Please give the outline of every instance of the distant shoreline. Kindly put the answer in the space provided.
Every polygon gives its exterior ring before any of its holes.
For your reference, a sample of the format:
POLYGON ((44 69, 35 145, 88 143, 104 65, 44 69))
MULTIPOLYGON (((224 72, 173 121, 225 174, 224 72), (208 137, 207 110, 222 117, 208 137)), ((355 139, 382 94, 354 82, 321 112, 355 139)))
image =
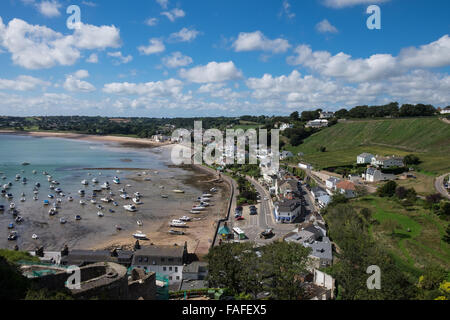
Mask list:
POLYGON ((0 134, 8 134, 30 136, 34 137, 51 138, 63 138, 70 139, 87 141, 108 142, 118 143, 127 145, 131 146, 133 145, 137 147, 145 147, 143 146, 154 148, 169 145, 172 143, 161 143, 153 141, 149 139, 128 137, 114 136, 105 136, 82 134, 77 133, 51 132, 30 132, 22 131, 4 130, 0 130, 0 134))

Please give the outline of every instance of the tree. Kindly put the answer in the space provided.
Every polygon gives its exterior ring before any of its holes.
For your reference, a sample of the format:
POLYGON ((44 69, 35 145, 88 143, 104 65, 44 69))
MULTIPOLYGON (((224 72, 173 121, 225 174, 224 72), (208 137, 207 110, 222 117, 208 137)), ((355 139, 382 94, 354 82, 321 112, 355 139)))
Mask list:
POLYGON ((349 200, 348 199, 344 194, 339 193, 336 193, 332 196, 332 200, 330 204, 328 205, 332 206, 336 206, 335 205, 348 203, 349 200))
POLYGON ((419 157, 416 156, 412 154, 411 154, 404 157, 404 164, 407 166, 413 165, 417 165, 420 164, 421 161, 420 161, 419 157))
POLYGON ((398 188, 397 186, 395 193, 397 198, 403 200, 401 199, 405 199, 407 195, 407 189, 401 186, 399 186, 398 188))
POLYGON ((280 242, 274 242, 261 248, 262 254, 262 261, 261 269, 265 271, 265 277, 264 284, 265 290, 271 292, 273 297, 278 300, 297 300, 302 298, 304 294, 303 290, 300 285, 301 283, 300 277, 307 273, 308 257, 311 249, 299 244, 282 241, 280 242))
POLYGON ((383 197, 392 197, 395 193, 397 187, 397 183, 394 181, 390 181, 378 188, 377 192, 378 196, 383 197))
POLYGON ((300 112, 296 111, 292 113, 291 112, 290 119, 294 121, 298 121, 299 119, 299 113, 300 112))
POLYGON ((450 244, 450 224, 447 226, 446 233, 443 237, 443 241, 444 241, 449 244, 450 244))

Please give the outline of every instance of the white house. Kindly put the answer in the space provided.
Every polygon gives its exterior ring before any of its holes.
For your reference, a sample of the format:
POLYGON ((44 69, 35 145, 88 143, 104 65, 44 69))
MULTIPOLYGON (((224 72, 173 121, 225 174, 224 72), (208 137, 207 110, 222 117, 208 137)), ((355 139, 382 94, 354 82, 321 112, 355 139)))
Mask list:
POLYGON ((404 159, 405 158, 396 156, 388 157, 378 156, 373 157, 371 163, 374 167, 375 166, 383 168, 399 167, 403 167, 404 165, 404 159))
POLYGON ((293 223, 301 214, 301 202, 297 200, 286 200, 279 202, 275 203, 274 208, 275 206, 274 210, 275 218, 278 223, 293 223))
POLYGON ((182 282, 183 269, 187 259, 188 254, 187 249, 187 243, 183 246, 160 246, 152 245, 143 247, 135 252, 132 262, 132 267, 140 268, 166 276, 169 278, 169 284, 173 284, 182 282))
POLYGON ((363 153, 357 156, 357 164, 369 164, 371 163, 373 158, 375 156, 369 153, 363 153))
POLYGON ((330 178, 326 180, 326 185, 327 189, 332 190, 334 191, 336 188, 337 183, 341 182, 340 181, 340 179, 335 177, 330 177, 330 178))
POLYGON ((308 122, 305 127, 318 128, 327 127, 328 125, 328 120, 324 119, 317 119, 308 122))
POLYGON ((447 108, 442 109, 440 113, 443 114, 450 114, 450 106, 445 107, 447 108))
POLYGON ((355 184, 349 181, 345 180, 340 182, 336 185, 336 190, 342 194, 343 194, 348 198, 352 198, 356 197, 356 189, 355 184))
POLYGON ((320 119, 329 119, 334 117, 334 112, 328 112, 324 111, 326 112, 321 112, 320 115, 320 119))
POLYGON ((286 131, 284 130, 289 129, 293 128, 293 124, 285 123, 281 123, 279 127, 280 132, 281 131, 286 131))
POLYGON ((294 156, 292 152, 288 151, 282 151, 280 154, 280 160, 284 160, 286 159, 294 156))
POLYGON ((365 173, 364 178, 367 182, 375 182, 382 181, 395 180, 396 178, 397 177, 393 174, 385 174, 380 171, 380 170, 373 168, 368 168, 365 173))
POLYGON ((331 201, 331 197, 328 195, 322 195, 317 198, 318 203, 321 208, 324 208, 328 206, 328 205, 331 201))
POLYGON ((312 166, 308 164, 300 163, 298 165, 300 169, 307 170, 312 170, 312 166))

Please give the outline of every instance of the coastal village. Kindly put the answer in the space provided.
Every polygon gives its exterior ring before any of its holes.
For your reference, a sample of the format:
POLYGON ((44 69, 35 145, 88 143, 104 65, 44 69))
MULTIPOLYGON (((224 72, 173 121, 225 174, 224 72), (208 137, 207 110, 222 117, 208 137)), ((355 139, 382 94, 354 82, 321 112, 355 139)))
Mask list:
MULTIPOLYGON (((147 299, 151 300, 186 299, 220 299, 226 296, 225 290, 210 287, 208 280, 209 267, 206 258, 189 249, 187 242, 182 239, 193 221, 208 214, 216 199, 215 195, 219 188, 227 187, 229 196, 226 200, 226 209, 214 223, 214 232, 209 240, 209 249, 233 243, 254 243, 257 256, 261 254, 258 249, 275 242, 293 243, 309 249, 307 272, 300 275, 300 284, 309 300, 327 300, 336 298, 336 281, 326 270, 334 265, 339 247, 331 238, 323 214, 335 199, 355 199, 363 195, 375 193, 384 182, 416 179, 414 167, 408 165, 404 156, 373 154, 369 152, 354 154, 353 170, 347 171, 317 169, 311 164, 305 161, 294 163, 290 160, 304 157, 304 153, 295 154, 289 150, 273 151, 269 148, 258 150, 258 164, 251 167, 258 174, 249 174, 247 166, 228 166, 224 159, 231 156, 236 160, 249 157, 249 151, 239 155, 236 147, 221 149, 222 157, 212 165, 201 166, 212 178, 212 187, 197 196, 187 216, 168 221, 168 231, 173 237, 173 245, 154 244, 151 237, 139 231, 131 235, 135 244, 131 246, 110 247, 104 250, 89 250, 65 246, 59 251, 50 251, 42 246, 28 253, 38 259, 40 263, 20 262, 20 271, 39 286, 59 290, 67 287, 67 275, 75 265, 81 272, 81 287, 68 288, 73 296, 84 299, 101 296, 117 299, 147 299), (279 157, 281 164, 276 170, 272 165, 274 157, 279 157), (255 194, 255 200, 251 201, 244 193, 255 194)), ((103 217, 104 206, 95 202, 98 194, 102 202, 132 212, 139 210, 142 194, 137 191, 131 194, 126 191, 131 185, 123 186, 117 193, 121 199, 131 203, 125 205, 116 203, 109 181, 94 189, 92 195, 80 189, 79 194, 81 207, 90 201, 98 210, 98 216, 103 217)), ((73 197, 67 197, 50 174, 44 172, 55 195, 44 201, 42 205, 49 206, 55 200, 49 212, 55 215, 63 201, 74 201, 73 197)), ((168 125, 163 132, 152 136, 149 140, 157 144, 170 145, 181 143, 180 139, 171 137, 170 133, 176 129, 176 125, 168 125)), ((306 128, 322 129, 329 127, 329 121, 334 118, 334 112, 320 112, 320 117, 305 123, 306 128)), ((3 185, 2 196, 11 201, 9 208, 0 208, 13 214, 16 223, 20 224, 20 216, 13 201, 13 195, 7 192, 12 183, 3 185)), ((161 191, 161 197, 167 198, 169 193, 181 195, 185 191, 181 189, 161 191)), ((449 197, 450 187, 448 178, 442 181, 443 195, 449 197)), ((281 122, 276 124, 281 132, 294 128, 293 124, 281 122)), ((82 185, 99 185, 99 178, 94 177, 91 181, 83 180, 82 185)), ((215 146, 216 142, 212 139, 203 143, 203 148, 215 146)), ((15 241, 14 224, 10 224, 10 241, 15 241)), ((134 173, 145 181, 150 171, 134 173)), ((15 183, 28 183, 18 172, 15 183)), ((120 178, 116 175, 112 181, 113 185, 121 185, 120 178)), ((38 196, 41 186, 36 184, 34 197, 38 196)), ((266 293, 260 293, 260 298, 264 298, 266 293)), ((137 225, 142 227, 142 222, 138 220, 137 225)), ((33 239, 38 238, 38 234, 33 234, 33 239)), ((31 165, 23 162, 24 167, 31 165)))

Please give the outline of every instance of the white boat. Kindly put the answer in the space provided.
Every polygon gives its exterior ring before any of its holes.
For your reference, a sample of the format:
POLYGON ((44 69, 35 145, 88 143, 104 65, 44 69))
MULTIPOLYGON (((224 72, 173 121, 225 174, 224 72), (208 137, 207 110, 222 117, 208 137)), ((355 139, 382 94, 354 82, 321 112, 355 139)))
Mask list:
POLYGON ((135 192, 134 195, 134 196, 138 198, 142 196, 139 192, 135 192))
POLYGON ((103 213, 99 211, 98 213, 97 211, 97 215, 100 217, 104 217, 104 214, 103 213))
POLYGON ((185 191, 183 190, 176 189, 172 191, 175 193, 185 193, 185 191))
POLYGON ((191 210, 190 213, 193 214, 199 214, 203 212, 196 210, 195 210, 191 210))
POLYGON ((143 234, 143 233, 139 231, 139 232, 134 233, 133 236, 135 238, 139 240, 144 240, 148 239, 146 234, 143 234))
POLYGON ((137 223, 138 226, 143 226, 143 225, 142 221, 138 220, 137 223))
POLYGON ((6 196, 5 196, 8 200, 13 199, 13 195, 11 194, 6 194, 6 196))
POLYGON ((55 208, 51 208, 53 209, 50 209, 48 213, 49 213, 50 216, 53 216, 57 214, 58 213, 56 209, 55 208))
POLYGON ((179 219, 180 221, 185 222, 190 222, 192 219, 191 218, 187 216, 183 216, 183 217, 179 219))
POLYGON ((100 188, 105 189, 109 189, 110 187, 109 183, 107 182, 106 182, 100 186, 102 187, 100 188))
POLYGON ((133 198, 132 200, 135 204, 139 205, 143 204, 139 198, 133 198))
POLYGON ((66 224, 66 222, 67 222, 65 218, 60 218, 60 224, 66 224))
POLYGON ((108 198, 104 197, 106 198, 101 198, 101 201, 107 203, 111 202, 112 200, 109 198, 108 198))
POLYGON ((35 234, 33 234, 32 237, 33 240, 37 240, 39 237, 35 234))
POLYGON ((161 195, 162 198, 165 199, 169 198, 169 196, 167 195, 161 195))
POLYGON ((205 198, 209 198, 213 196, 212 194, 203 194, 202 197, 205 198))
POLYGON ((172 227, 186 227, 187 224, 184 222, 183 221, 174 219, 175 220, 173 220, 168 224, 172 227))
POLYGON ((124 188, 122 188, 118 190, 120 191, 119 192, 123 193, 127 193, 126 192, 124 188))
POLYGON ((38 172, 35 170, 33 170, 32 173, 35 174, 38 172))
POLYGON ((78 194, 83 195, 85 194, 85 191, 84 190, 80 190, 79 189, 78 194))
POLYGON ((60 198, 58 198, 57 201, 58 203, 62 203, 62 199, 60 198))
POLYGON ((34 201, 37 201, 38 199, 37 195, 36 197, 35 195, 33 198, 34 201))
POLYGON ((26 200, 25 196, 24 198, 23 196, 20 200, 21 202, 25 202, 26 200))
POLYGON ((125 204, 124 209, 131 212, 136 212, 137 210, 136 206, 131 204, 132 205, 126 205, 125 204))
POLYGON ((9 207, 10 207, 11 211, 13 209, 15 209, 15 203, 11 203, 9 207))
POLYGON ((113 182, 116 184, 120 184, 120 179, 118 177, 114 177, 113 182))
POLYGON ((214 188, 210 189, 210 192, 217 192, 217 188, 213 187, 214 188))
POLYGON ((99 179, 95 178, 91 180, 93 181, 92 182, 96 184, 100 182, 97 180, 99 179))
POLYGON ((125 194, 121 194, 120 197, 124 199, 125 199, 125 200, 130 198, 128 194, 124 193, 125 194))
POLYGON ((80 200, 79 204, 80 203, 82 205, 86 205, 86 202, 84 200, 80 200))
POLYGON ((82 180, 81 183, 83 185, 88 185, 89 184, 87 180, 82 180))
POLYGON ((198 206, 197 207, 193 207, 192 210, 193 211, 203 211, 207 208, 198 206))
POLYGON ((70 202, 74 200, 73 197, 69 196, 68 198, 68 202, 69 200, 70 202))
POLYGON ((96 204, 98 202, 94 199, 92 199, 89 201, 93 204, 96 204))

